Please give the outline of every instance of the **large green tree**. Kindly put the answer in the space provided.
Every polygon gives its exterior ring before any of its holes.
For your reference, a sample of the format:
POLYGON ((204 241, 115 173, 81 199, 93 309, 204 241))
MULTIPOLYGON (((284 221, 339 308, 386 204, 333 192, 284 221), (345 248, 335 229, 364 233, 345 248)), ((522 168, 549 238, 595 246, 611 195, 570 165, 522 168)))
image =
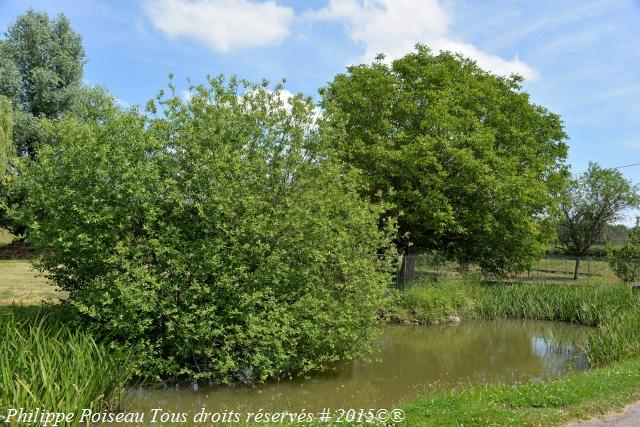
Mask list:
POLYGON ((379 305, 391 279, 393 258, 392 227, 385 232, 377 227, 382 209, 357 195, 357 182, 326 156, 314 120, 314 104, 298 96, 284 105, 279 92, 233 80, 210 79, 210 84, 196 87, 189 103, 174 95, 149 104, 150 118, 132 111, 109 110, 97 121, 80 120, 70 115, 52 123, 59 143, 41 148, 37 161, 28 161, 22 182, 28 194, 26 206, 31 225, 30 240, 40 252, 41 267, 58 286, 69 292, 69 304, 84 318, 84 326, 126 347, 142 343, 143 372, 165 377, 196 376, 226 380, 248 377, 262 379, 325 367, 364 352, 374 333, 379 305))
POLYGON ((606 224, 613 223, 622 219, 624 210, 639 205, 638 187, 633 186, 630 181, 626 180, 619 170, 602 168, 595 163, 590 163, 587 171, 576 178, 568 180, 560 195, 562 216, 558 228, 558 232, 561 243, 576 257, 574 276, 575 281, 579 278, 581 258, 587 255, 589 248, 595 243, 601 241, 606 224))
POLYGON ((47 14, 29 10, 18 18, 7 30, 4 39, 0 41, 0 94, 9 98, 16 110, 14 121, 14 139, 18 152, 25 155, 33 156, 45 138, 39 118, 56 118, 71 107, 81 83, 85 55, 80 35, 73 30, 68 19, 63 14, 52 20, 47 14))
POLYGON ((398 245, 407 253, 435 250, 442 251, 464 264, 474 262, 487 271, 497 273, 526 269, 542 251, 550 228, 548 220, 555 204, 550 192, 562 181, 564 160, 567 150, 562 123, 558 116, 531 102, 521 87, 519 76, 499 77, 482 70, 471 60, 448 53, 433 55, 427 47, 418 45, 416 51, 387 65, 380 56, 373 64, 348 67, 347 73, 338 75, 321 93, 325 119, 331 132, 343 133, 336 152, 348 166, 359 169, 368 185, 366 194, 374 200, 387 200, 395 205, 400 227, 398 245))

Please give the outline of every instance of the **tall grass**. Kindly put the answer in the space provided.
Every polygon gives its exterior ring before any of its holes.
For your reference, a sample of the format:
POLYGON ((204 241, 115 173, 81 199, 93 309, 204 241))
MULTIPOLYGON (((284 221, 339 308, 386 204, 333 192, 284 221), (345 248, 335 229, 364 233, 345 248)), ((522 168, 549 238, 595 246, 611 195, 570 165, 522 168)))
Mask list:
POLYGON ((475 317, 472 310, 474 304, 471 287, 464 280, 458 279, 448 280, 437 282, 417 282, 403 291, 395 290, 391 291, 388 297, 386 306, 382 310, 382 315, 391 321, 406 321, 428 325, 436 324, 447 319, 448 316, 454 315, 464 317, 475 317))
POLYGON ((435 283, 419 283, 403 292, 391 294, 389 306, 384 310, 388 319, 416 321, 426 324, 431 324, 451 314, 461 315, 465 318, 518 318, 568 322, 594 327, 588 332, 585 348, 591 364, 596 366, 635 356, 640 356, 640 295, 624 285, 590 286, 562 284, 530 283, 498 283, 484 282, 468 276, 464 281, 460 280, 435 283))
POLYGON ((476 311, 480 317, 487 318, 505 317, 539 319, 569 322, 596 327, 587 336, 586 351, 592 365, 600 365, 630 357, 640 355, 640 298, 636 292, 624 285, 593 287, 574 285, 559 285, 535 283, 503 285, 505 284, 478 285, 476 311))
POLYGON ((52 410, 63 412, 76 412, 80 409, 102 410, 113 404, 128 377, 131 354, 113 351, 103 344, 96 343, 93 338, 84 332, 72 330, 53 316, 42 311, 28 317, 14 308, 3 308, 0 312, 0 386, 0 409, 13 408, 52 410))
POLYGON ((566 285, 538 283, 515 284, 478 284, 476 311, 483 318, 507 317, 512 318, 524 318, 570 322, 590 326, 596 326, 615 317, 620 313, 633 310, 639 307, 639 301, 637 297, 629 287, 623 285, 595 287, 575 285, 566 285))

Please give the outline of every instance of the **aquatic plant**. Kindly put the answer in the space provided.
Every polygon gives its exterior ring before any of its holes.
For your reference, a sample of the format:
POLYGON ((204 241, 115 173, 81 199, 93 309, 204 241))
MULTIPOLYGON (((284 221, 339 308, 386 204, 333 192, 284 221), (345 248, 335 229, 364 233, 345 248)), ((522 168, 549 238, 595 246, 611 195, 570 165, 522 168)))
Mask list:
POLYGON ((118 396, 131 372, 132 353, 111 349, 106 343, 98 343, 86 332, 71 329, 50 312, 38 309, 23 309, 16 307, 2 307, 0 311, 0 402, 0 409, 17 408, 51 410, 68 413, 84 408, 96 410, 107 408, 116 403, 118 396))

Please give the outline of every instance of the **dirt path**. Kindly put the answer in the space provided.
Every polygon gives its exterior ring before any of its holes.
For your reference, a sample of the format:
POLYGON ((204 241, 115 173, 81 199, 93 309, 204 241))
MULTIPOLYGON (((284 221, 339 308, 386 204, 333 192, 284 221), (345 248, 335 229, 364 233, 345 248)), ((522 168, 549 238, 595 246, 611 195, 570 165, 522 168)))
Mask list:
POLYGON ((625 407, 623 413, 613 413, 604 415, 584 422, 576 423, 571 423, 566 427, 636 427, 640 426, 640 402, 637 402, 625 407))

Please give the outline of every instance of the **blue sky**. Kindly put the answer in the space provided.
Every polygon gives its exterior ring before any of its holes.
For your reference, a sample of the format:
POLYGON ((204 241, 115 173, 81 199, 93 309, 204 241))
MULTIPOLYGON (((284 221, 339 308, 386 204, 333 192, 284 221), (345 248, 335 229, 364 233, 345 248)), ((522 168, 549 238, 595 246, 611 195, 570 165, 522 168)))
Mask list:
MULTIPOLYGON (((302 0, 188 0, 94 1, 0 0, 0 28, 5 28, 29 7, 54 15, 63 12, 82 36, 88 59, 84 77, 88 83, 105 85, 124 105, 143 104, 166 85, 168 72, 173 72, 179 89, 187 89, 187 77, 198 83, 208 74, 234 74, 256 81, 266 78, 274 82, 286 77, 288 90, 317 96, 317 90, 348 65, 371 60, 376 53, 383 52, 391 58, 403 55, 418 41, 434 48, 459 51, 477 60, 480 65, 500 74, 518 72, 527 78, 525 87, 534 101, 561 115, 570 138, 569 162, 575 173, 583 171, 592 160, 605 167, 615 167, 640 162, 640 0, 546 0, 528 1, 506 0, 302 0)), ((620 169, 634 183, 640 183, 640 166, 620 169)), ((626 222, 633 223, 633 211, 626 222)))

